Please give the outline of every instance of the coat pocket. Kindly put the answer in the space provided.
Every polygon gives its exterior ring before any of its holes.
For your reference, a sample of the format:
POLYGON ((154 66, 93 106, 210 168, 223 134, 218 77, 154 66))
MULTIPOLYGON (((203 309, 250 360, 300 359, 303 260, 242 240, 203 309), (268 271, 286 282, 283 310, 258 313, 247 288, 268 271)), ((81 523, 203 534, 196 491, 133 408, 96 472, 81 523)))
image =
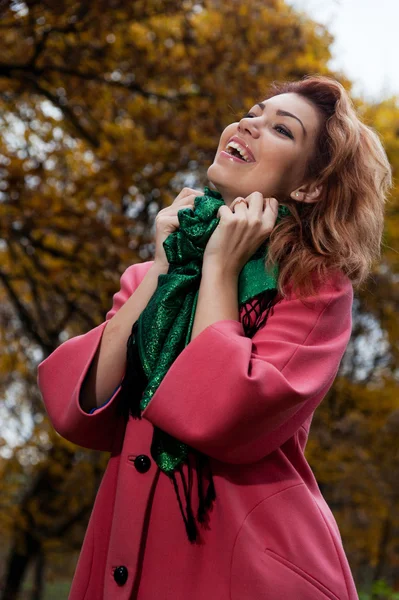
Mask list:
POLYGON ((317 594, 313 597, 323 599, 327 598, 330 600, 342 600, 319 581, 302 569, 270 548, 265 548, 264 553, 270 557, 285 568, 300 577, 304 579, 308 584, 314 588, 317 594))

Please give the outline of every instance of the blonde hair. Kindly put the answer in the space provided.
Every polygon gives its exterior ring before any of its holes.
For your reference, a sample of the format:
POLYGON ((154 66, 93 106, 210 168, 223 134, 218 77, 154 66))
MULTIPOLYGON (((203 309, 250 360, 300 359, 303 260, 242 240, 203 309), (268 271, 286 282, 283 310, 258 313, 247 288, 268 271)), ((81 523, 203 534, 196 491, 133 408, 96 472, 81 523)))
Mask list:
POLYGON ((345 88, 338 81, 325 76, 304 76, 300 81, 278 83, 274 81, 265 99, 284 93, 297 93, 315 105, 322 117, 322 123, 313 155, 308 165, 305 180, 313 179, 317 184, 323 184, 322 195, 316 203, 298 202, 289 198, 279 200, 290 209, 291 215, 286 217, 275 227, 270 236, 266 266, 279 265, 279 292, 286 297, 289 286, 293 286, 298 297, 316 294, 318 286, 329 279, 332 272, 346 274, 355 288, 360 286, 369 275, 375 261, 381 258, 381 242, 384 225, 384 206, 392 181, 392 170, 379 136, 374 129, 366 125, 361 121, 345 88))

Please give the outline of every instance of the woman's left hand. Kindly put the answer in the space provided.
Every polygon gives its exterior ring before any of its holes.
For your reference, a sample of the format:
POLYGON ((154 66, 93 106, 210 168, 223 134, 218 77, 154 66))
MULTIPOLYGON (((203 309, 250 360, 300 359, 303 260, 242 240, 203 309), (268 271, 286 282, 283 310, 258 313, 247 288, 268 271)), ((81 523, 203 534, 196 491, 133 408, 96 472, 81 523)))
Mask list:
POLYGON ((245 198, 248 204, 239 201, 241 197, 237 197, 230 206, 223 205, 219 208, 217 216, 221 220, 209 239, 204 252, 203 263, 203 268, 209 265, 220 267, 238 275, 246 263, 270 234, 275 225, 278 214, 278 201, 274 198, 264 198, 260 192, 254 192, 245 198))

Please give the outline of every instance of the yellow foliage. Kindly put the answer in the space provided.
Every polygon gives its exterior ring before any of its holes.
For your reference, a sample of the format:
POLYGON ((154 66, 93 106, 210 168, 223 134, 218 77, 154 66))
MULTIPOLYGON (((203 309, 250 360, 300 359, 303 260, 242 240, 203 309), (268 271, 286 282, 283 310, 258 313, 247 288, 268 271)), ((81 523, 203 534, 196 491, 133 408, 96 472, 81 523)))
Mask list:
MULTIPOLYGON (((51 548, 63 518, 71 518, 84 506, 91 507, 107 457, 79 449, 59 437, 49 423, 35 389, 38 355, 45 356, 67 337, 84 333, 101 322, 109 309, 122 272, 133 262, 151 259, 148 248, 152 240, 150 215, 142 207, 167 206, 179 192, 176 179, 184 186, 182 174, 196 174, 198 186, 206 183, 205 172, 214 157, 221 131, 263 97, 270 82, 313 73, 333 74, 350 91, 352 82, 328 69, 332 37, 328 30, 280 0, 207 3, 197 10, 192 2, 176 3, 161 11, 156 2, 137 0, 115 6, 91 2, 83 15, 77 15, 74 3, 60 4, 56 11, 41 1, 29 4, 30 15, 21 18, 10 8, 3 8, 4 19, 19 26, 1 29, 0 112, 0 167, 1 171, 0 250, 2 280, 0 335, 5 349, 0 358, 0 387, 4 398, 12 382, 20 381, 19 406, 45 418, 36 424, 29 439, 3 462, 0 488, 7 510, 0 515, 0 531, 22 537, 30 522, 20 506, 22 495, 41 473, 45 473, 47 488, 35 493, 25 505, 46 548, 51 548), (11 121, 18 124, 17 146, 10 146, 11 121)), ((387 207, 381 270, 377 268, 369 286, 358 294, 354 316, 367 315, 383 333, 386 344, 365 385, 353 375, 362 359, 360 348, 372 346, 361 326, 354 327, 348 376, 338 377, 329 396, 316 411, 306 452, 326 495, 332 502, 353 566, 378 563, 381 521, 391 516, 393 531, 397 527, 398 433, 397 365, 399 333, 397 283, 398 262, 399 140, 399 105, 396 97, 372 105, 353 98, 362 117, 380 135, 392 164, 396 183, 387 207)), ((76 546, 84 533, 86 515, 65 536, 76 546)), ((387 548, 387 563, 390 568, 399 561, 397 546, 392 539, 387 548)))

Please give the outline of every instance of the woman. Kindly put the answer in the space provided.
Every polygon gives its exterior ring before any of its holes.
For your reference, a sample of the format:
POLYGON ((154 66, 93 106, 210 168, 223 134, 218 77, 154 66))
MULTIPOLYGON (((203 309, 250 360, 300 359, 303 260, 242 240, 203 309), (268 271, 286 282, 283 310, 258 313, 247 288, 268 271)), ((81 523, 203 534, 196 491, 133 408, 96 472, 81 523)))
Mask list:
MULTIPOLYGON (((343 87, 333 79, 318 76, 273 86, 265 100, 224 130, 207 178, 225 200, 218 213, 220 221, 206 244, 197 304, 190 342, 179 353, 139 420, 124 420, 117 407, 126 366, 126 345, 132 327, 156 290, 159 275, 169 272, 164 242, 179 226, 177 211, 193 207, 201 192, 185 188, 171 206, 157 213, 155 260, 129 266, 121 277, 121 287, 104 322, 89 332, 66 341, 38 366, 38 382, 51 423, 63 437, 81 446, 111 453, 87 530, 69 598, 73 600, 127 599, 220 600, 353 600, 358 597, 337 525, 303 454, 314 412, 332 385, 350 337, 353 288, 364 281, 379 250, 383 228, 384 201, 391 181, 390 167, 378 136, 359 120, 343 87), (189 543, 172 484, 152 460, 151 439, 155 427, 208 457, 216 493, 207 528, 201 528, 198 543, 189 543), (269 239, 267 265, 279 264, 278 294, 273 309, 251 338, 245 335, 243 321, 249 311, 238 311, 237 282, 240 271, 264 239, 269 239), (244 151, 244 161, 223 152, 234 135, 237 145, 228 152, 244 151), (289 208, 289 214, 276 224, 279 203, 289 208)), ((190 473, 199 476, 192 461, 190 473)))

